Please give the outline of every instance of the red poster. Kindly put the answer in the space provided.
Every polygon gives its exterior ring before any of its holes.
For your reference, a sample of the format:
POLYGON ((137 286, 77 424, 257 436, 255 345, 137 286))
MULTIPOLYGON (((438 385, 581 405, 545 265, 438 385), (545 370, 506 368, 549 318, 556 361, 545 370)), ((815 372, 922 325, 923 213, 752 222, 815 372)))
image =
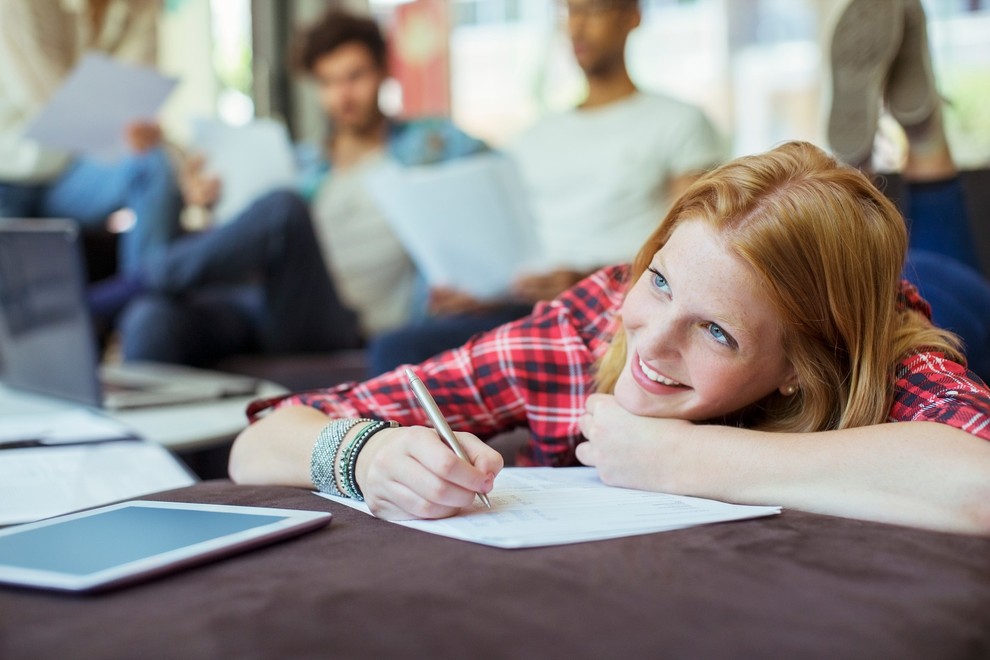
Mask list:
POLYGON ((410 118, 425 116, 448 116, 450 111, 449 37, 450 25, 447 0, 418 0, 396 6, 392 28, 391 73, 402 86, 403 116, 410 118))

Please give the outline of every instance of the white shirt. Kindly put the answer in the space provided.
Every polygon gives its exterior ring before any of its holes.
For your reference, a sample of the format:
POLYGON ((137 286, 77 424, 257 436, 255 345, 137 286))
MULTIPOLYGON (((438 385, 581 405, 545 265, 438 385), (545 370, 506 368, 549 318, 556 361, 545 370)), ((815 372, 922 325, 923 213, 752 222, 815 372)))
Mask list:
POLYGON ((636 93, 627 98, 590 110, 577 109, 543 119, 516 139, 507 151, 517 164, 528 195, 548 268, 567 267, 585 271, 609 264, 629 262, 659 222, 669 205, 665 190, 672 178, 711 167, 723 158, 723 148, 719 136, 705 115, 696 107, 659 94, 636 93))
POLYGON ((66 154, 45 149, 36 143, 21 137, 24 130, 69 73, 86 50, 99 50, 135 64, 154 65, 157 51, 157 23, 161 0, 110 0, 100 30, 93 33, 87 0, 0 0, 0 181, 11 183, 35 183, 48 181, 56 177, 69 162, 66 154))
POLYGON ((365 189, 364 176, 387 160, 383 150, 365 157, 360 163, 345 169, 334 168, 319 187, 312 206, 314 226, 324 259, 342 301, 357 313, 362 330, 368 336, 403 325, 411 318, 416 280, 416 271, 408 255, 365 189))

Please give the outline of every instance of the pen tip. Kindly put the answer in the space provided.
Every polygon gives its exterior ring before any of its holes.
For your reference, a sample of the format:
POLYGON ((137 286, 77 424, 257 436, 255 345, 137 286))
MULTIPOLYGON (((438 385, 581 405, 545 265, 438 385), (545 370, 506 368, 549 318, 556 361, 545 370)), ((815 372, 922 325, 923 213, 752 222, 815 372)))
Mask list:
POLYGON ((415 373, 412 369, 407 367, 406 369, 405 367, 405 373, 408 379, 412 379, 417 377, 415 373))

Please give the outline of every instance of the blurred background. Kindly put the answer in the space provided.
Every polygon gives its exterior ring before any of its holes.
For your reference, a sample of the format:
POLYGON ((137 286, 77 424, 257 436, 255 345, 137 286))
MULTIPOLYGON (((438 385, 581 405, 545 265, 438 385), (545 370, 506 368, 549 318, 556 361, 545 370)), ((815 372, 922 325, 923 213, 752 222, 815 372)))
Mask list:
MULTIPOLYGON (((286 64, 287 45, 296 27, 315 18, 331 4, 374 14, 391 36, 393 81, 383 90, 384 107, 398 115, 449 114, 463 129, 499 146, 543 113, 572 107, 582 96, 584 81, 571 55, 556 0, 168 0, 161 27, 160 58, 163 71, 180 76, 182 83, 167 105, 163 121, 168 133, 180 141, 189 137, 189 116, 214 116, 237 125, 259 116, 284 120, 295 140, 318 139, 322 132, 320 112, 305 81, 293 77, 286 64)), ((642 0, 644 20, 630 39, 627 58, 633 79, 642 89, 663 91, 702 106, 728 139, 732 156, 763 150, 784 139, 806 139, 823 145, 828 92, 826 35, 843 0, 642 0)), ((964 170, 987 165, 990 155, 990 0, 925 0, 936 74, 947 102, 946 118, 955 158, 964 170)), ((895 126, 882 133, 884 159, 896 170, 903 147, 895 126)))

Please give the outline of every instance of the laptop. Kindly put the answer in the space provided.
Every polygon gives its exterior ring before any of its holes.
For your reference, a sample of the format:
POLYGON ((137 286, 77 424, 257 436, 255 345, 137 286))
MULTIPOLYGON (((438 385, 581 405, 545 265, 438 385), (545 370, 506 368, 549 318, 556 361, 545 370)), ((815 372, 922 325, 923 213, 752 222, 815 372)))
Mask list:
POLYGON ((80 234, 75 222, 56 219, 2 219, 0 223, 0 382, 8 386, 91 406, 115 410, 140 407, 187 403, 255 394, 259 381, 249 377, 157 363, 129 363, 101 366, 99 352, 86 301, 86 279, 80 234))

